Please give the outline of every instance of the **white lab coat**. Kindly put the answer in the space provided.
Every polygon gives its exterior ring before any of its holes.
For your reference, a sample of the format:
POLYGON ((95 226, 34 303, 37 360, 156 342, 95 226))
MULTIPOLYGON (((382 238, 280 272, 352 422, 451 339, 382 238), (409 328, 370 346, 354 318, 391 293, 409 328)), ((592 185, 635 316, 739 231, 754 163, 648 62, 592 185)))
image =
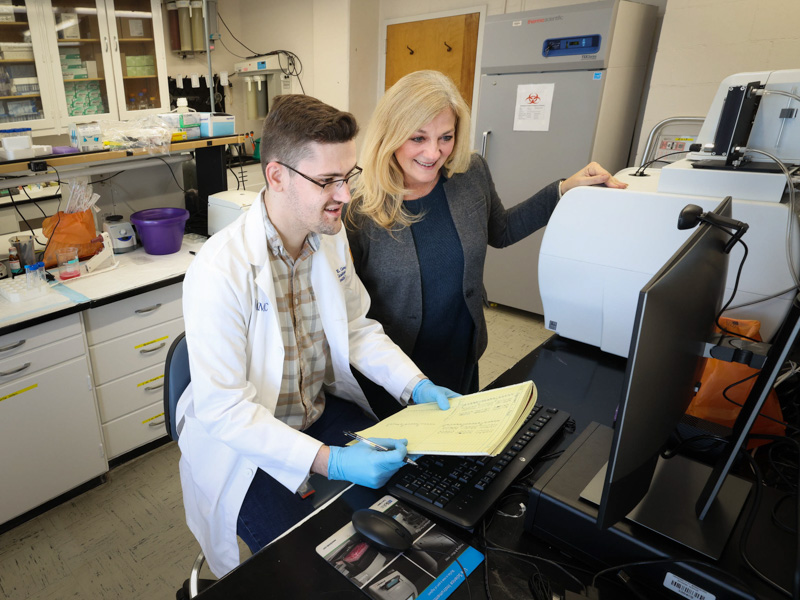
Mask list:
MULTIPOLYGON (((183 285, 183 307, 192 381, 178 403, 176 421, 179 426, 180 470, 187 524, 197 538, 212 571, 220 577, 239 564, 236 525, 239 510, 257 468, 261 468, 293 492, 303 483, 321 443, 273 417, 281 384, 284 354, 263 220, 263 199, 237 220, 208 240, 190 266, 183 285)), ((321 235, 320 249, 312 255, 311 280, 323 326, 330 349, 334 380, 325 382, 326 389, 340 397, 353 400, 366 411, 373 414, 349 367, 351 363, 398 399, 420 369, 385 335, 380 324, 366 317, 370 298, 355 273, 344 229, 337 236, 321 235)))

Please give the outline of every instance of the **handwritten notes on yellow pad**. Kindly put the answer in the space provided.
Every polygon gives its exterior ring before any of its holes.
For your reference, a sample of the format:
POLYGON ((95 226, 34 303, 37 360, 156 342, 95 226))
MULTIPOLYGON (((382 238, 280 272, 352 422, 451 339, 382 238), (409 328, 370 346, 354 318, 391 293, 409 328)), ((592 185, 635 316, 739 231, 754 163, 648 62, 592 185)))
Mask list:
POLYGON ((410 406, 373 426, 357 433, 364 437, 408 439, 408 454, 421 454, 495 455, 503 449, 522 424, 535 403, 537 394, 534 382, 528 381, 523 383, 450 399, 450 410, 443 411, 434 403, 410 406))

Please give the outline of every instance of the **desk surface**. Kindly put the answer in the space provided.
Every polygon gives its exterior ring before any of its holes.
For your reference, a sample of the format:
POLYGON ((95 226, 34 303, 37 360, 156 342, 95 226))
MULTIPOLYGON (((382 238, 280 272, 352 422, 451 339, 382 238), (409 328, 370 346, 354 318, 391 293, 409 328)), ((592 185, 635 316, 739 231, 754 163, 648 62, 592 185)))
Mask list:
MULTIPOLYGON (((261 595, 283 598, 301 598, 320 597, 320 590, 325 590, 324 598, 333 600, 365 597, 350 581, 327 564, 315 551, 315 547, 349 521, 354 510, 368 506, 382 496, 384 492, 353 486, 335 501, 281 539, 259 552, 200 595, 203 600, 249 598, 261 595)), ((576 422, 576 433, 563 436, 556 450, 563 450, 593 421, 607 425, 612 424, 624 379, 625 359, 607 354, 594 347, 555 337, 532 352, 489 386, 494 387, 531 379, 537 384, 540 403, 569 411, 576 422)), ((513 517, 529 497, 524 489, 515 490, 513 485, 498 507, 499 511, 486 519, 485 539, 482 531, 469 532, 447 524, 441 524, 456 536, 487 554, 491 598, 495 600, 531 598, 528 581, 534 569, 532 560, 496 550, 484 550, 483 541, 521 553, 537 555, 570 566, 570 572, 588 584, 598 567, 589 567, 534 538, 523 530, 524 517, 513 517)), ((468 578, 468 587, 462 584, 450 597, 457 599, 487 599, 484 587, 484 569, 482 565, 468 578)), ((553 582, 553 590, 563 594, 565 584, 575 591, 578 587, 559 567, 543 561, 535 561, 543 575, 553 582)), ((630 592, 609 581, 601 581, 601 598, 636 598, 630 592)), ((761 598, 780 597, 740 569, 732 568, 761 598)), ((765 538, 749 545, 751 555, 764 557, 765 544, 774 543, 781 532, 774 530, 765 538)), ((769 527, 768 507, 761 511, 757 526, 769 527)), ((536 466, 531 476, 536 477, 550 466, 551 460, 536 466)), ((727 553, 728 562, 719 565, 728 569, 736 548, 727 553)), ((792 555, 785 560, 791 565, 792 555)))
MULTIPOLYGON (((189 234, 184 237, 181 248, 178 252, 167 255, 148 255, 142 247, 128 253, 114 255, 119 265, 111 270, 100 270, 96 273, 54 285, 50 294, 25 302, 10 302, 0 296, 0 336, 32 325, 97 306, 181 281, 194 256, 191 252, 197 252, 206 240, 204 236, 189 234)), ((55 274, 58 269, 50 269, 55 274)))
MULTIPOLYGON (((383 492, 353 486, 337 500, 282 539, 264 549, 199 596, 205 600, 247 598, 266 594, 278 598, 302 598, 319 597, 319 591, 325 589, 325 599, 364 598, 363 594, 347 579, 316 554, 315 547, 349 521, 354 510, 367 506, 382 496, 383 492)), ((611 424, 622 384, 625 362, 622 358, 602 353, 596 348, 556 338, 532 352, 490 385, 496 387, 530 379, 536 383, 541 403, 566 410, 572 414, 579 432, 592 421, 611 424)), ((530 598, 526 580, 530 574, 530 564, 490 551, 489 560, 492 584, 491 591, 493 600, 530 598)), ((487 539, 522 552, 532 550, 523 530, 523 518, 495 516, 487 530, 487 539)), ((469 590, 463 583, 450 598, 458 599, 485 599, 482 565, 469 577, 469 590)), ((449 524, 442 525, 454 535, 480 549, 478 536, 449 524)), ((525 492, 510 496, 501 506, 509 515, 519 511, 519 503, 528 500, 525 492)), ((567 433, 558 447, 563 450, 575 436, 567 433)), ((546 566, 542 572, 550 574, 546 566)))

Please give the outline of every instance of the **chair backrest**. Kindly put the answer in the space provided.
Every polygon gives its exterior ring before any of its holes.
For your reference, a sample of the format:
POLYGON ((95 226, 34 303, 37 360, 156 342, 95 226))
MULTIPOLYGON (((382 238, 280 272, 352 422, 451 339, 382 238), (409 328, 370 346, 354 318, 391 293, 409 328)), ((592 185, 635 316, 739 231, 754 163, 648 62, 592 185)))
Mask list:
POLYGON ((187 343, 185 337, 185 333, 181 333, 172 343, 166 358, 164 376, 164 406, 165 426, 168 434, 174 441, 178 440, 177 424, 175 419, 176 407, 181 395, 190 382, 190 374, 187 343))

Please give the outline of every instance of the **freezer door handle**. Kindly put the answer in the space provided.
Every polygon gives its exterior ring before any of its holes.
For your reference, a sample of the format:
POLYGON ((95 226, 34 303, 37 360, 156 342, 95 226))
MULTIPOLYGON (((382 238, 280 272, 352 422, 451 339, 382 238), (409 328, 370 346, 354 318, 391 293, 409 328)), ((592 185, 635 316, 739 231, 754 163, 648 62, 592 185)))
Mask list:
POLYGON ((482 137, 482 144, 481 155, 485 160, 486 156, 486 151, 487 147, 488 137, 492 130, 488 130, 483 132, 482 137))

